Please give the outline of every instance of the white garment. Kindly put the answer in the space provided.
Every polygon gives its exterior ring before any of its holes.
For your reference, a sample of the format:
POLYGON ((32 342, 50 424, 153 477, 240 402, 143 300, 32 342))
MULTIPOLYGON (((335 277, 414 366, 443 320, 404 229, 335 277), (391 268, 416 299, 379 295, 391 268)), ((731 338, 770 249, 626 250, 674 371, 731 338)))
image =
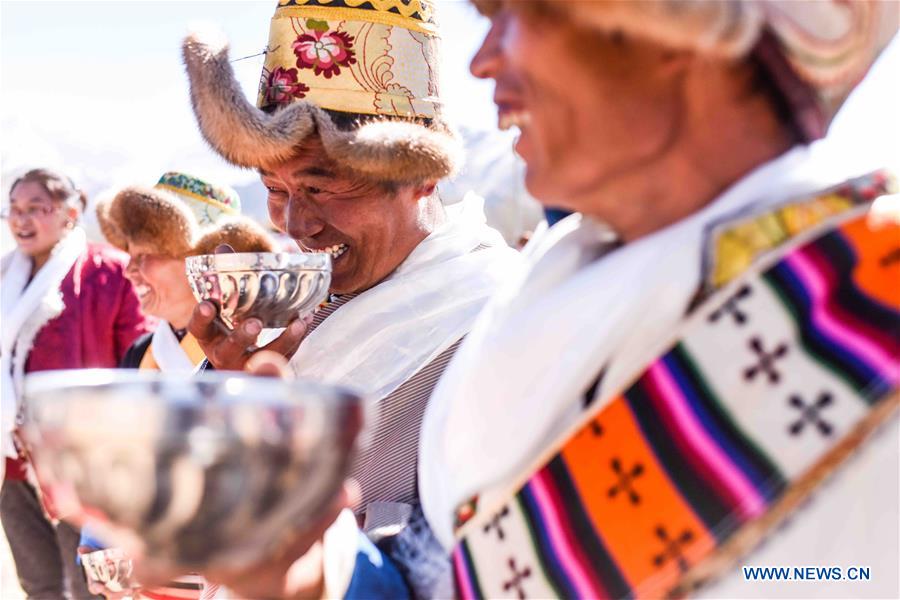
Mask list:
POLYGON ((2 386, 2 436, 3 450, 6 456, 17 457, 11 436, 20 404, 24 374, 24 367, 34 339, 45 324, 60 314, 64 308, 60 285, 77 260, 86 250, 86 237, 82 228, 76 227, 56 244, 47 262, 29 283, 28 279, 32 266, 32 259, 16 249, 3 257, 0 272, 2 279, 2 290, 0 294, 0 382, 2 386))
POLYGON ((507 247, 500 234, 486 225, 481 198, 471 194, 458 204, 447 208, 447 221, 422 241, 386 280, 350 300, 331 315, 304 340, 290 362, 295 374, 300 377, 354 387, 375 400, 386 397, 469 331, 478 313, 501 280, 520 269, 523 261, 517 252, 507 247), (474 251, 482 245, 489 247, 474 251))
POLYGON ((609 240, 609 230, 576 214, 560 222, 529 248, 530 271, 510 283, 488 304, 438 385, 426 410, 420 444, 419 485, 425 513, 439 540, 449 549, 453 544, 452 517, 458 505, 478 493, 485 506, 515 491, 512 481, 536 459, 541 450, 573 425, 581 412, 580 397, 605 365, 607 370, 597 399, 601 406, 630 382, 661 349, 685 314, 700 281, 703 228, 712 221, 750 207, 757 209, 821 190, 861 173, 846 173, 838 156, 821 145, 796 148, 750 173, 703 210, 671 226, 614 251, 601 260, 593 261, 609 240))
POLYGON ((170 324, 164 320, 160 320, 159 324, 152 336, 150 350, 157 365, 162 372, 175 373, 182 373, 186 375, 191 375, 197 366, 192 361, 176 337, 170 324))

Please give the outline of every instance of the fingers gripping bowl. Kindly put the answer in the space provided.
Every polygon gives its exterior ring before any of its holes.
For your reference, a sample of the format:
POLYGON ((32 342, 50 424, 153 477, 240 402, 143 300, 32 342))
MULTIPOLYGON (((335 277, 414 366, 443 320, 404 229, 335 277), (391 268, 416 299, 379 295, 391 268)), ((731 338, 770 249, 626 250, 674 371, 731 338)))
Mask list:
POLYGON ((331 257, 326 253, 225 253, 189 257, 185 260, 187 276, 197 301, 210 301, 219 308, 219 316, 230 329, 237 322, 253 317, 261 320, 265 328, 285 327, 290 321, 312 311, 326 298, 331 278, 331 257))
POLYGON ((24 437, 43 488, 62 517, 81 525, 90 522, 101 539, 161 568, 242 567, 271 554, 292 534, 317 518, 334 499, 342 486, 363 420, 361 397, 339 387, 213 372, 199 374, 192 379, 124 370, 39 372, 26 378, 24 437))

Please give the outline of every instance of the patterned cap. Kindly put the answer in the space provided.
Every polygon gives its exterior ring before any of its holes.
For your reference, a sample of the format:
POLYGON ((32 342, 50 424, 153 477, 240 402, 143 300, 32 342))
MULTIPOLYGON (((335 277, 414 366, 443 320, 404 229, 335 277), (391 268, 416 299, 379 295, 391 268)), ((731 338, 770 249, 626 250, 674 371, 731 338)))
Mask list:
POLYGON ((273 242, 261 227, 249 218, 241 217, 239 197, 235 191, 227 187, 213 185, 186 174, 168 171, 154 187, 128 186, 118 191, 114 197, 100 200, 95 208, 101 231, 109 243, 127 252, 136 244, 173 258, 212 253, 219 244, 229 244, 236 252, 269 252, 274 246, 273 242))
POLYGON ((322 108, 343 112, 433 119, 439 111, 438 88, 438 37, 431 0, 281 0, 271 23, 270 34, 257 102, 258 107, 268 109, 305 99, 322 108))
POLYGON ((175 172, 166 172, 159 180, 155 187, 168 191, 174 194, 188 206, 196 216, 198 224, 202 227, 216 223, 222 216, 237 215, 241 213, 240 199, 236 191, 229 187, 214 185, 185 173, 175 172))

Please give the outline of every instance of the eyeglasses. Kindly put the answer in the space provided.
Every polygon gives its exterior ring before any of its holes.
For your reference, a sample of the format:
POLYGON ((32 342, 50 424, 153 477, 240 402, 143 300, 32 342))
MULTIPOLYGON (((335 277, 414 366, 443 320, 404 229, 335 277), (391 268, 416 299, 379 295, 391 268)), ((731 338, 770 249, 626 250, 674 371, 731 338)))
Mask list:
POLYGON ((34 219, 45 217, 57 211, 61 207, 54 205, 33 205, 24 210, 21 210, 15 207, 7 207, 0 211, 0 218, 6 220, 10 220, 14 218, 23 219, 23 218, 34 219))

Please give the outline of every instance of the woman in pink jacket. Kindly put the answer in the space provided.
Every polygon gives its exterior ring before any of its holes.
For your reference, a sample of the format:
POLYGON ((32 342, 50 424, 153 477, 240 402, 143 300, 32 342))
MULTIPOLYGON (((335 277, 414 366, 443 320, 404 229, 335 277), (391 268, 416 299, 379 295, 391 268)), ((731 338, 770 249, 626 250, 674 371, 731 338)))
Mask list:
POLYGON ((75 565, 78 531, 61 521, 56 526, 46 517, 36 490, 30 481, 27 462, 22 458, 12 436, 21 402, 24 375, 31 372, 58 369, 115 367, 133 341, 149 329, 130 281, 123 275, 128 256, 107 246, 88 243, 78 220, 86 205, 86 197, 67 176, 45 169, 34 169, 13 182, 10 192, 10 201, 3 214, 18 248, 1 259, 2 284, 0 313, 3 322, 0 349, 2 393, 2 414, 5 473, 0 499, 0 516, 16 565, 20 583, 29 598, 89 597, 82 575, 75 565))

